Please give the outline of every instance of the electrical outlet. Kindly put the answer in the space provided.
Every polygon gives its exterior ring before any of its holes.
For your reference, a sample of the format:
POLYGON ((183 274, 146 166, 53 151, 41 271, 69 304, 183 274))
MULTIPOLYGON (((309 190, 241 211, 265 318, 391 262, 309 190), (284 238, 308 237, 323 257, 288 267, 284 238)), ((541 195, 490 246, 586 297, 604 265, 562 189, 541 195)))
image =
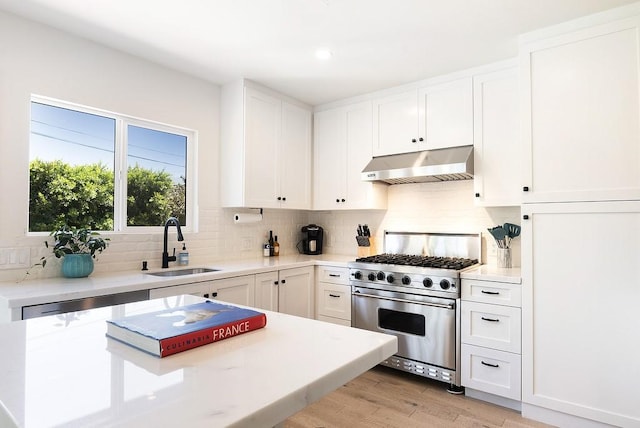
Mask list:
POLYGON ((253 249, 254 245, 254 239, 251 237, 245 237, 241 238, 241 251, 249 251, 253 249))

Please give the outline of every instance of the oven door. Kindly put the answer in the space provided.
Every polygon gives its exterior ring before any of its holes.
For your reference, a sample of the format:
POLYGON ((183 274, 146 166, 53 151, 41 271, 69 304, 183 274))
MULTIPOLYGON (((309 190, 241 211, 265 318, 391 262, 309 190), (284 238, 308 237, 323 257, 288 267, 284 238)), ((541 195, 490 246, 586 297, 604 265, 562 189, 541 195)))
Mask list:
POLYGON ((352 293, 352 312, 353 326, 362 329, 396 335, 398 342, 398 356, 413 360, 438 366, 452 370, 456 369, 456 299, 447 299, 372 289, 354 285, 352 293))

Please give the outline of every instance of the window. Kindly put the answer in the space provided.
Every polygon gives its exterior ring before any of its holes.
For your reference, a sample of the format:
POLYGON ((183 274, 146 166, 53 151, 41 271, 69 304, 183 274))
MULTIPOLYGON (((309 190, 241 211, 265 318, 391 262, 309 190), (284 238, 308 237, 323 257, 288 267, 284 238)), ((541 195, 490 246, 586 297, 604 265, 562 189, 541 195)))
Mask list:
POLYGON ((131 231, 147 227, 162 226, 168 217, 174 216, 189 230, 193 230, 194 214, 193 185, 194 132, 125 116, 34 96, 31 103, 29 226, 29 232, 49 232, 62 224, 104 231, 131 231))

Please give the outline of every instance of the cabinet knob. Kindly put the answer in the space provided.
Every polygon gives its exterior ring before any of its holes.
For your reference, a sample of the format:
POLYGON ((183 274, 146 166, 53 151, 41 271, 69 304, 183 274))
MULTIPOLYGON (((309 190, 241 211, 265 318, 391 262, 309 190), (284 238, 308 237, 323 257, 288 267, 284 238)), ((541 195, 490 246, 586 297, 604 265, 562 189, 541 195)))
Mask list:
POLYGON ((285 279, 281 280, 281 284, 285 284, 287 282, 284 280, 285 279))
POLYGON ((286 201, 286 197, 283 197, 282 200, 285 201, 286 201))
POLYGON ((419 139, 420 142, 424 141, 424 139, 425 138, 421 137, 419 139))
POLYGON ((412 143, 416 143, 417 141, 415 138, 411 140, 412 143))
POLYGON ((480 197, 480 193, 475 193, 475 197, 478 198, 480 197))
POLYGON ((211 298, 214 298, 218 296, 218 293, 216 292, 212 292, 211 294, 211 298))
POLYGON ((341 202, 343 202, 343 203, 347 201, 343 198, 342 200, 341 198, 341 202))
POLYGON ((524 186, 523 189, 524 192, 528 192, 529 191, 529 187, 528 186, 524 186))
POLYGON ((278 281, 274 281, 274 285, 278 285, 278 281))
POLYGON ((277 200, 280 201, 282 200, 282 197, 277 197, 277 200))
POLYGON ((523 215, 523 219, 526 220, 530 219, 529 218, 529 215, 525 215, 527 214, 523 215))

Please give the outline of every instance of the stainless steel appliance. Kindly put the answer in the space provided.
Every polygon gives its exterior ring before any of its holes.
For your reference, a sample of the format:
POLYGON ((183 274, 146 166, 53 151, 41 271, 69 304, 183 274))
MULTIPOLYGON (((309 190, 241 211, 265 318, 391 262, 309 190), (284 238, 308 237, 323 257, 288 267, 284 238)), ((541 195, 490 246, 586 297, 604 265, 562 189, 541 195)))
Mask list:
POLYGON ((301 232, 303 233, 303 254, 316 255, 322 254, 323 240, 323 228, 314 224, 310 224, 301 228, 301 232))
POLYGON ((462 392, 460 377, 460 272, 478 265, 481 254, 481 234, 440 234, 385 231, 384 254, 360 258, 348 264, 350 271, 350 284, 352 288, 352 326, 368 330, 393 334, 398 338, 398 353, 380 364, 449 383, 449 392, 462 392))

